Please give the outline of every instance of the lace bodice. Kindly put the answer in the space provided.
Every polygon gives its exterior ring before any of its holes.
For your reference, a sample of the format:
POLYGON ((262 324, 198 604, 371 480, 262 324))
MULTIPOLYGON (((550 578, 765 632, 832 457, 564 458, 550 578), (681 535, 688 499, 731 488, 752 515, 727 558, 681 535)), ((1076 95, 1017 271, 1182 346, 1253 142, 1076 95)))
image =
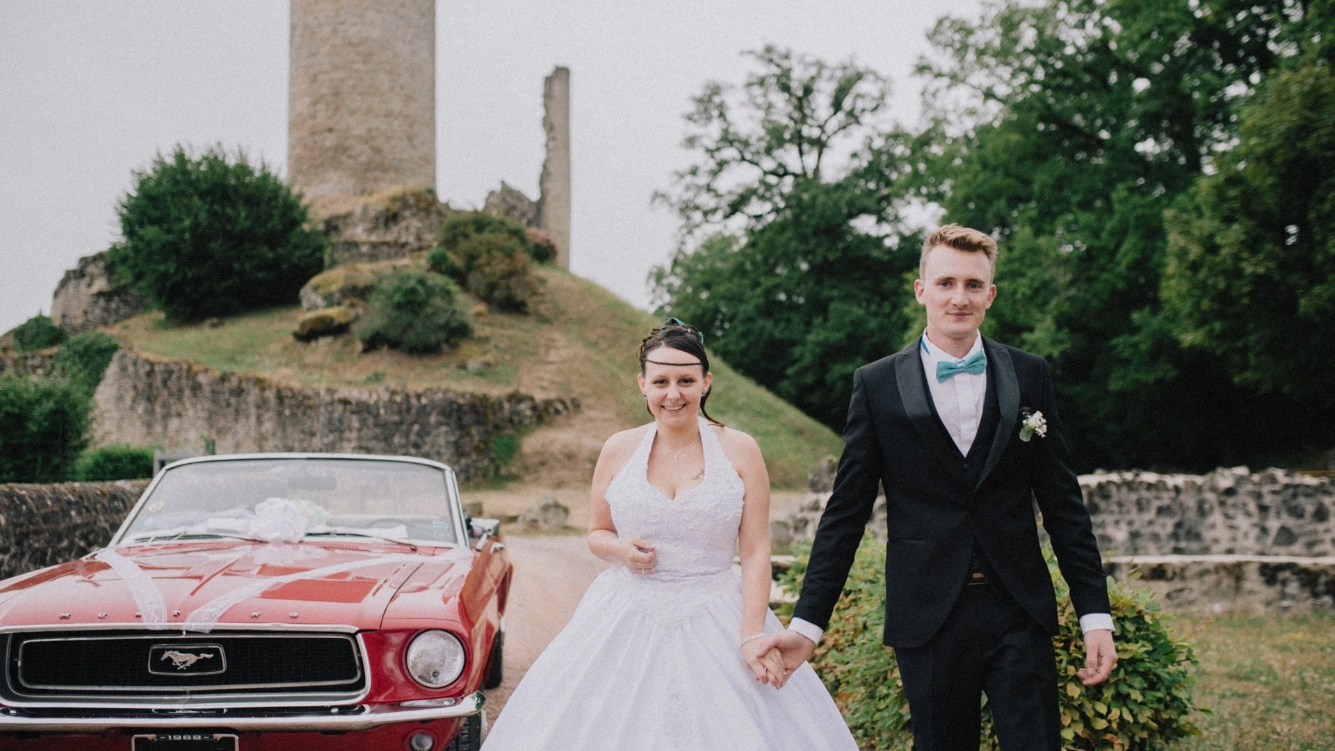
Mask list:
POLYGON ((656 546, 657 567, 646 579, 675 580, 715 574, 731 569, 743 508, 744 484, 723 450, 716 432, 704 419, 699 419, 706 476, 699 485, 678 493, 676 499, 669 499, 647 480, 648 459, 656 432, 656 424, 650 426, 630 460, 613 479, 605 493, 619 537, 640 537, 656 546))

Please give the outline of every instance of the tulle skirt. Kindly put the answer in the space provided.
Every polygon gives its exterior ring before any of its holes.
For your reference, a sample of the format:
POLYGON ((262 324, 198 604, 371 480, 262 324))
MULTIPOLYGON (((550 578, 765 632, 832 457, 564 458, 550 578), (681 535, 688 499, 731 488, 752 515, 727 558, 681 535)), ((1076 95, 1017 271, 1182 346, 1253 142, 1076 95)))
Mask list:
MULTIPOLYGON (((855 744, 835 704, 811 667, 804 663, 780 690, 754 680, 739 651, 742 612, 739 574, 733 571, 674 580, 636 575, 619 566, 603 572, 588 589, 571 620, 529 669, 492 727, 482 751, 620 751, 648 749, 842 751, 857 751, 855 744)), ((767 633, 783 628, 771 611, 766 617, 767 633)))

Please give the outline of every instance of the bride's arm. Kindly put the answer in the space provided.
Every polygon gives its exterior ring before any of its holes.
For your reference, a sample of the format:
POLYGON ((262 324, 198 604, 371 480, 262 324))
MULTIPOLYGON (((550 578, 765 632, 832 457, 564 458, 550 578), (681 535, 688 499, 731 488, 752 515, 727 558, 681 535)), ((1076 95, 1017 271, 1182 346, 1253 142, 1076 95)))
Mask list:
POLYGON ((727 452, 745 487, 744 502, 739 534, 739 554, 742 571, 742 626, 739 639, 743 641, 741 653, 759 680, 765 680, 778 688, 786 677, 776 654, 760 654, 758 640, 744 641, 757 634, 763 634, 768 609, 772 575, 770 556, 769 514, 770 494, 769 478, 759 446, 750 435, 728 430, 727 452))
POLYGON ((609 438, 604 444, 594 471, 591 493, 590 525, 587 541, 590 551, 600 558, 614 564, 623 564, 636 573, 650 573, 656 561, 653 546, 640 539, 624 540, 619 537, 612 520, 610 507, 605 496, 606 491, 615 475, 628 460, 638 442, 633 435, 634 431, 624 431, 609 438))

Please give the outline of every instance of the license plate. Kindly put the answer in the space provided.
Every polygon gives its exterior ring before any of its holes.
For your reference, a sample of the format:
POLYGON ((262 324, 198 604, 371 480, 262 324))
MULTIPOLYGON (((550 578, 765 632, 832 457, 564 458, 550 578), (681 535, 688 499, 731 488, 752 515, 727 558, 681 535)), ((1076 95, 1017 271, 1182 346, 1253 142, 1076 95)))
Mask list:
POLYGON ((238 751, 238 736, 230 734, 188 733, 139 734, 132 737, 132 751, 238 751))

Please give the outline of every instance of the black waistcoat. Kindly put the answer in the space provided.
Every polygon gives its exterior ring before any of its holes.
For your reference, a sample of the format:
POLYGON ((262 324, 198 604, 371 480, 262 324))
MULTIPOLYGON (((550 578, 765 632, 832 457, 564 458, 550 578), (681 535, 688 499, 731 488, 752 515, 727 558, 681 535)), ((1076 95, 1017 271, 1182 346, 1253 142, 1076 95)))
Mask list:
POLYGON ((985 462, 1000 420, 1000 409, 995 386, 996 379, 989 366, 982 414, 980 417, 978 429, 967 456, 961 453, 944 425, 933 399, 926 381, 927 376, 923 368, 924 386, 936 428, 940 433, 945 443, 952 449, 948 461, 965 478, 967 485, 971 488, 975 487, 985 462))

